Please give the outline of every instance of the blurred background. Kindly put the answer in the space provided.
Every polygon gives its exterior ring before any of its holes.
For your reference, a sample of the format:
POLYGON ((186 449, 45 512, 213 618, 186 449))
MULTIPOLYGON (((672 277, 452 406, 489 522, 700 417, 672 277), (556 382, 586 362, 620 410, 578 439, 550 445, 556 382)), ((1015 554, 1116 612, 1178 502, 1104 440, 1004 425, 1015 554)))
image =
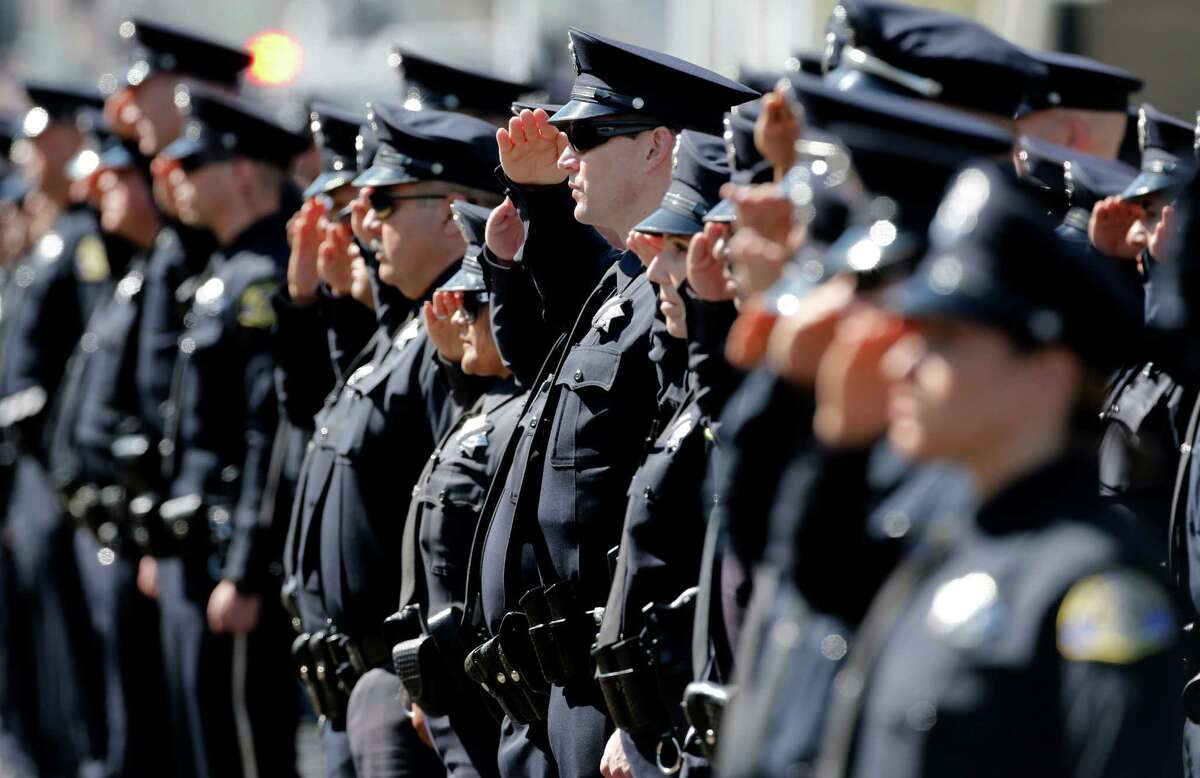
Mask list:
MULTIPOLYGON (((386 61, 395 43, 451 63, 483 69, 515 79, 556 77, 568 86, 571 73, 564 30, 569 23, 680 56, 733 76, 740 66, 781 70, 786 59, 800 52, 819 54, 825 21, 835 0, 375 0, 0 0, 0 106, 18 107, 21 97, 13 79, 28 75, 95 81, 101 73, 118 68, 122 55, 116 30, 121 19, 134 15, 196 29, 226 41, 252 46, 258 58, 250 81, 280 105, 299 105, 315 95, 352 106, 373 96, 395 96, 399 80, 386 61)), ((1199 0, 916 0, 918 4, 973 16, 1007 37, 1026 46, 1083 53, 1131 70, 1148 80, 1141 99, 1188 120, 1200 106, 1200 79, 1194 78, 1195 31, 1200 29, 1199 0)))

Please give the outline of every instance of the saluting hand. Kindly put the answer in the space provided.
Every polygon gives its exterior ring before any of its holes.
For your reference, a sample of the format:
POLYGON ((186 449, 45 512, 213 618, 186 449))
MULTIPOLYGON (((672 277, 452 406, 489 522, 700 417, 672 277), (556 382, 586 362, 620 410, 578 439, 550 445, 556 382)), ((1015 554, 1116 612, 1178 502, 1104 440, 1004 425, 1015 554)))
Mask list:
POLYGON ((1152 256, 1159 261, 1169 261, 1172 257, 1178 232, 1178 226, 1176 222, 1176 215, 1174 206, 1163 206, 1160 219, 1149 239, 1148 247, 1152 256))
POLYGON ((814 429, 823 443, 836 447, 851 447, 863 445, 880 436, 886 430, 889 382, 882 367, 883 356, 906 333, 901 320, 878 308, 864 307, 850 313, 839 323, 831 341, 820 361, 816 377, 817 412, 814 416, 814 429))
POLYGON ((777 86, 775 90, 765 96, 762 101, 762 109, 755 123, 754 134, 755 146, 765 159, 771 162, 775 169, 777 179, 795 164, 795 144, 802 134, 802 117, 797 115, 785 93, 787 86, 777 86))
POLYGON ((1134 230, 1135 225, 1146 215, 1144 209, 1136 204, 1124 201, 1116 197, 1109 197, 1096 203, 1089 221, 1088 232, 1091 243, 1100 252, 1108 256, 1125 259, 1134 259, 1147 244, 1148 236, 1142 231, 1134 230))
POLYGON ((722 196, 731 198, 736 205, 736 213, 740 231, 744 229, 754 230, 766 239, 782 244, 786 243, 791 233, 794 213, 792 203, 778 184, 764 184, 741 186, 726 184, 721 189, 722 196))
POLYGON ((321 279, 327 284, 334 295, 340 297, 352 293, 352 260, 358 253, 358 248, 351 240, 350 230, 348 226, 339 222, 326 222, 324 228, 324 238, 321 242, 318 251, 316 268, 321 279))
POLYGON ((324 205, 317 200, 310 199, 303 204, 299 211, 290 218, 287 225, 287 234, 290 250, 287 273, 288 292, 292 300, 299 304, 307 304, 315 300, 319 279, 317 268, 317 253, 321 238, 319 222, 325 211, 324 205))
POLYGON ((441 357, 448 362, 456 364, 461 362, 463 355, 463 345, 460 336, 460 327, 454 320, 454 314, 462 305, 462 292, 436 291, 431 301, 423 304, 423 313, 429 336, 441 357))
POLYGON ((729 228, 726 224, 708 223, 702 232, 693 236, 690 242, 686 259, 686 273, 689 285, 696 296, 708 302, 718 302, 734 299, 734 290, 730 285, 726 276, 725 264, 717 252, 717 247, 723 238, 729 234, 729 228))
POLYGON ((500 128, 496 134, 502 168, 509 179, 518 184, 543 185, 558 184, 566 179, 566 173, 558 167, 557 160, 567 145, 567 136, 549 123, 549 116, 540 108, 535 111, 523 110, 520 115, 510 119, 508 129, 500 128))
POLYGON ((662 236, 647 234, 633 230, 628 233, 625 243, 628 249, 634 252, 644 266, 648 266, 662 250, 666 240, 662 236))
POLYGON ((524 227, 516 208, 508 197, 489 214, 485 229, 485 241, 490 252, 495 258, 510 263, 524 244, 525 237, 524 227))

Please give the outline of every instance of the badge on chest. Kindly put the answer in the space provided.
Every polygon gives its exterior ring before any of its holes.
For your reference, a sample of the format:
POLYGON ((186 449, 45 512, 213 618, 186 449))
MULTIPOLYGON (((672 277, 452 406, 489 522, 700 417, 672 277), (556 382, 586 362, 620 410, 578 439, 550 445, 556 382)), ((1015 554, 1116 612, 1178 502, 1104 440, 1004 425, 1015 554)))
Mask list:
POLYGON ((485 450, 489 444, 488 431, 489 427, 486 414, 480 414, 465 420, 460 427, 457 435, 459 449, 464 456, 473 457, 479 452, 485 450))
POLYGON ((630 301, 618 295, 608 299, 597 312, 592 321, 593 328, 611 337, 617 333, 628 318, 630 309, 630 301))
POLYGON ((667 442, 667 450, 672 453, 676 451, 692 430, 695 424, 695 420, 691 412, 687 412, 676 421, 670 432, 667 442))

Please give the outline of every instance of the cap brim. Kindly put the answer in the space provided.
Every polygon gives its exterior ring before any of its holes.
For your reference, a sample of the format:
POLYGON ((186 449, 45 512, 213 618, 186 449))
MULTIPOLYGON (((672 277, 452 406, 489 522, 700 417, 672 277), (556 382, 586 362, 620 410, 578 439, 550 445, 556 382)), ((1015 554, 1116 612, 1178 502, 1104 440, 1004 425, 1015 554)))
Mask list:
POLYGON ((306 188, 302 194, 303 199, 309 199, 321 194, 326 194, 336 189, 341 186, 350 182, 350 177, 344 172, 330 172, 321 172, 315 180, 306 188))
POLYGON ((356 187, 371 187, 388 186, 418 182, 422 180, 411 175, 405 171, 394 168, 374 165, 355 178, 350 183, 356 187))
POLYGON ((635 231, 653 235, 693 235, 703 230, 703 223, 692 217, 686 216, 664 208, 660 208, 634 227, 635 231))
POLYGON ((732 200, 728 199, 723 199, 707 212, 703 220, 706 223, 719 223, 730 224, 734 221, 736 214, 736 206, 732 200))
POLYGON ((1182 187, 1186 181, 1177 175, 1144 171, 1140 173, 1125 189, 1118 197, 1122 200, 1133 200, 1174 190, 1182 187))
POLYGON ((556 125, 582 119, 591 119, 609 116, 620 115, 627 112, 616 108, 598 103, 579 100, 571 100, 550 117, 550 123, 556 125))
POLYGON ((181 161, 188 158, 205 152, 207 149, 206 145, 200 140, 194 140, 182 136, 166 146, 159 154, 164 158, 170 160, 181 161))
POLYGON ((467 292, 486 291, 487 287, 482 275, 478 273, 469 272, 461 267, 448 281, 439 288, 441 291, 460 292, 467 292))

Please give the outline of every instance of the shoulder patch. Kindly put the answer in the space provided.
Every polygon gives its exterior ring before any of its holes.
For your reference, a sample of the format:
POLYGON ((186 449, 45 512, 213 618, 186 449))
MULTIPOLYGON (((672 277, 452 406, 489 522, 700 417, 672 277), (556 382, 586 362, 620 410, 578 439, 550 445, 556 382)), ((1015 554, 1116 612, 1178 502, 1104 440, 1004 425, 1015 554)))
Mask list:
POLYGON ((64 249, 64 243, 63 239, 57 232, 51 231, 43 235, 39 240, 37 246, 37 253, 38 259, 44 262, 53 262, 59 259, 64 249))
POLYGON ((1132 663, 1168 648, 1177 636, 1177 625, 1170 598, 1159 583, 1146 573, 1130 569, 1119 569, 1090 576, 1076 583, 1062 600, 1057 617, 1057 643, 1060 654, 1068 660, 1124 665, 1132 663))
POLYGON ((279 286, 278 281, 262 281, 251 284, 243 291, 239 299, 237 320, 239 324, 244 327, 256 329, 264 329, 272 327, 276 320, 275 312, 271 304, 271 297, 279 286))
POLYGON ((94 234, 89 234, 82 237, 76 248, 74 259, 79 278, 86 283, 96 283, 109 278, 111 272, 105 247, 102 240, 94 234))

